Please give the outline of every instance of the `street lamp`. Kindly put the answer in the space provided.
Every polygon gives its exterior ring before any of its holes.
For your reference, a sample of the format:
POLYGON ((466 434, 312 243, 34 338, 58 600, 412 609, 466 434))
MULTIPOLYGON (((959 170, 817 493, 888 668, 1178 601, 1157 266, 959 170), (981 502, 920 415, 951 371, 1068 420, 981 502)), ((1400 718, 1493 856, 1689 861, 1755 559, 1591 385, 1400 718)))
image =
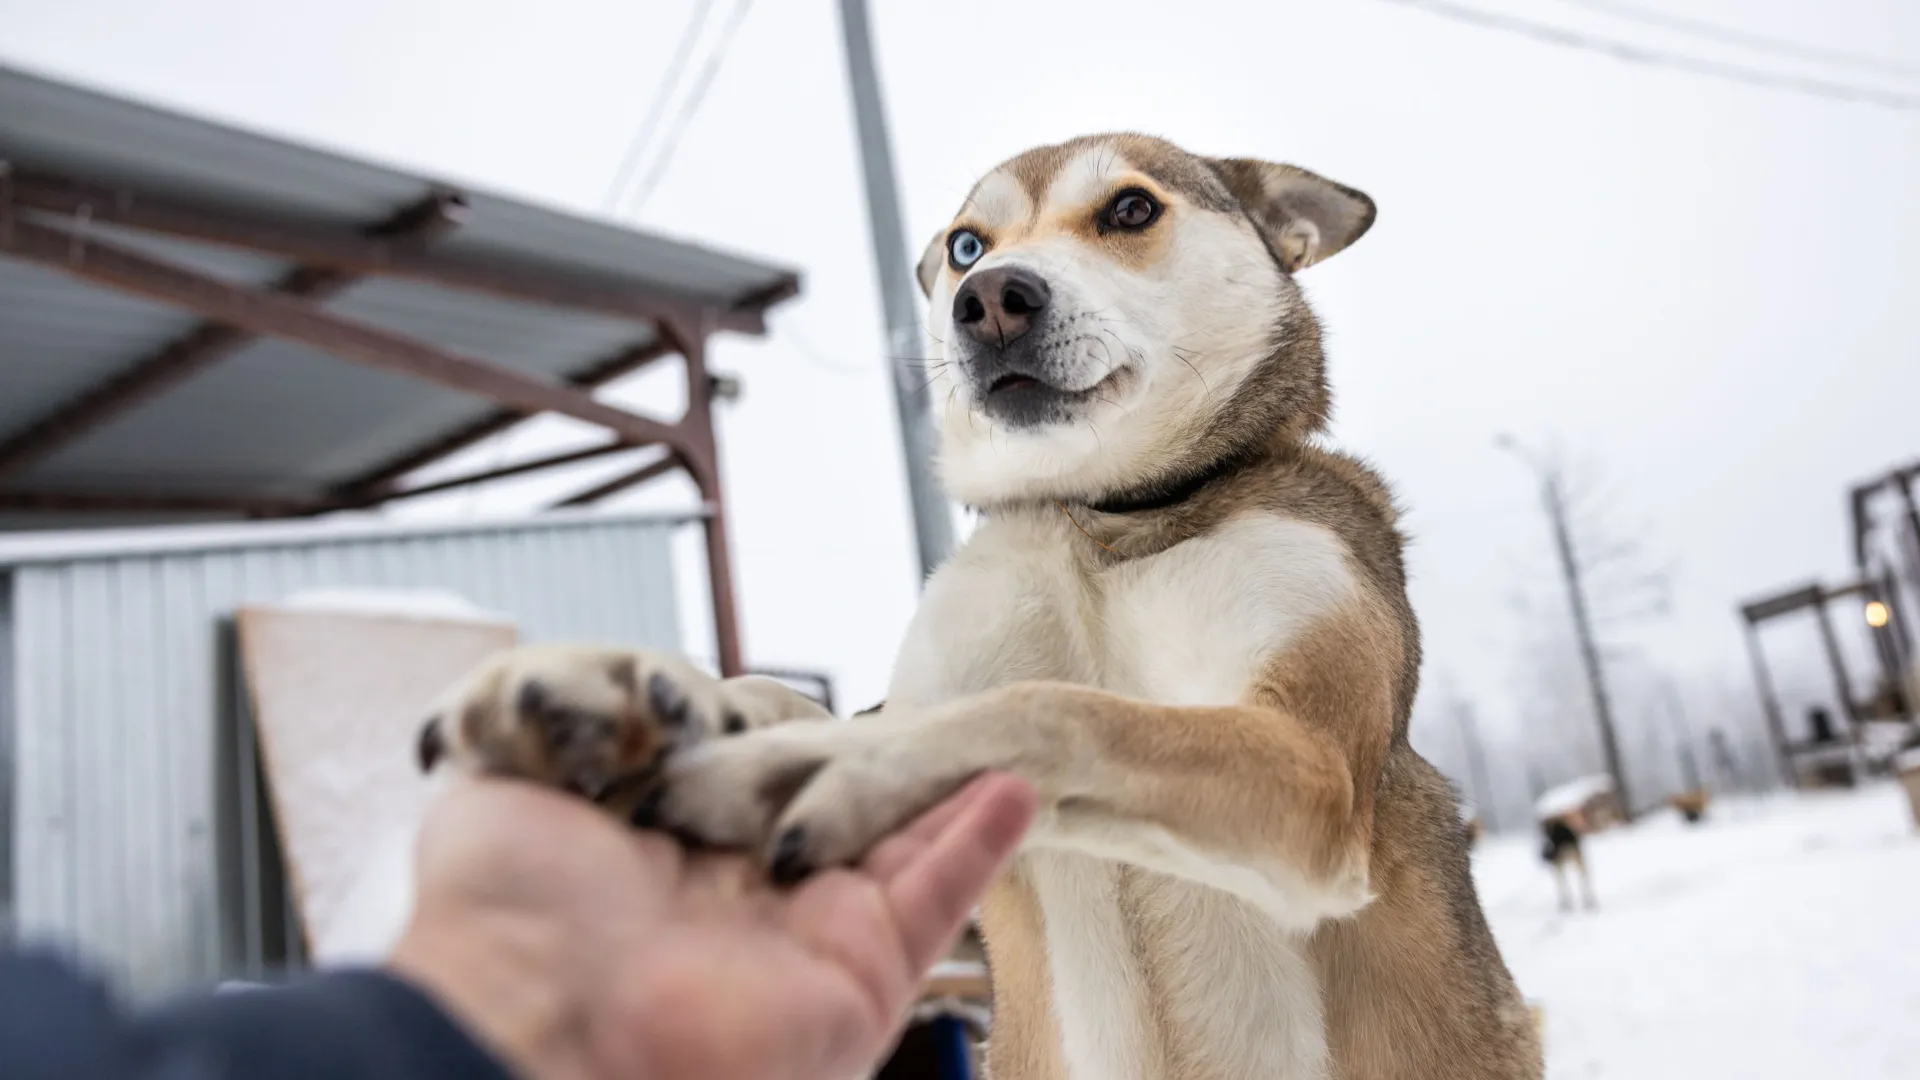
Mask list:
POLYGON ((1574 629, 1586 674, 1607 767, 1622 814, 1629 821, 1633 816, 1633 809, 1600 659, 1592 630, 1586 601, 1567 521, 1558 468, 1543 462, 1509 434, 1499 433, 1494 443, 1527 465, 1541 480, 1543 501, 1552 527, 1555 544, 1568 594, 1574 629))
POLYGON ((1877 630, 1886 627, 1890 620, 1890 610, 1884 602, 1878 600, 1874 600, 1867 603, 1864 608, 1864 614, 1865 620, 1870 627, 1877 630))

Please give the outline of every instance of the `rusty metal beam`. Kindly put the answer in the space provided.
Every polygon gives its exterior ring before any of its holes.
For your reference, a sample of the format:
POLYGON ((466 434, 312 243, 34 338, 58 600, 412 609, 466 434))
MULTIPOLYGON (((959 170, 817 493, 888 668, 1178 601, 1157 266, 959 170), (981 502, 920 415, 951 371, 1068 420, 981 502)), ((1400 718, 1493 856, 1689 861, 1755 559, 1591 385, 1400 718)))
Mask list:
POLYGON ((1743 604, 1739 610, 1747 623, 1756 624, 1795 611, 1822 604, 1823 594, 1822 586, 1816 583, 1781 592, 1772 596, 1743 604))
POLYGON ((675 470, 684 468, 684 463, 678 453, 670 452, 662 457, 552 504, 549 509, 567 508, 591 505, 620 492, 639 485, 675 470))
MULTIPOLYGON (((427 495, 641 449, 637 444, 617 440, 359 500, 338 498, 308 499, 239 495, 136 492, 0 491, 0 510, 29 511, 140 511, 158 513, 228 513, 262 517, 306 516, 371 507, 385 502, 427 495)), ((669 454, 669 465, 678 460, 669 454)))
POLYGON ((409 488, 338 497, 327 502, 319 512, 366 507, 397 500, 420 497, 596 459, 641 448, 638 444, 616 439, 609 442, 474 473, 465 474, 444 480, 409 488))
MULTIPOLYGON (((259 335, 233 326, 209 320, 0 444, 0 476, 15 473, 47 457, 78 438, 253 343, 259 335)), ((367 236, 423 244, 456 228, 467 208, 463 197, 455 192, 439 192, 367 230, 367 236)), ((278 294, 318 302, 333 297, 361 278, 352 274, 317 266, 300 266, 289 271, 269 289, 278 294)))
POLYGON ((683 450, 687 470, 700 492, 707 511, 702 523, 707 556, 709 586, 718 662, 723 677, 733 677, 745 672, 744 648, 734 590, 728 519, 712 405, 712 384, 705 360, 710 327, 670 321, 661 330, 678 342, 686 365, 687 393, 687 442, 683 450))
POLYGON ((285 516, 302 513, 313 505, 302 500, 252 496, 207 494, 131 492, 82 492, 0 491, 0 511, 96 512, 198 513, 285 516))
MULTIPOLYGON (((400 491, 396 483, 408 474, 509 429, 527 418, 527 413, 513 409, 502 409, 413 451, 398 459, 340 485, 340 498, 380 498, 400 491)), ((583 390, 590 390, 637 371, 675 350, 665 335, 658 335, 651 341, 625 349, 587 370, 568 379, 567 384, 583 390)))
POLYGON ((710 312, 717 328, 755 334, 766 332, 761 304, 797 292, 799 280, 793 275, 723 311, 707 302, 619 274, 587 272, 537 260, 423 252, 389 239, 364 237, 312 220, 115 185, 97 184, 23 167, 16 169, 0 193, 16 205, 87 220, 117 224, 190 240, 266 254, 358 275, 402 277, 464 291, 479 292, 516 300, 648 321, 697 319, 710 312))
POLYGON ((455 353, 328 313, 302 300, 244 288, 78 234, 29 220, 0 202, 0 250, 84 280, 143 296, 264 335, 292 340, 364 365, 413 377, 486 398, 527 413, 554 412, 607 428, 622 438, 639 444, 683 441, 680 428, 609 406, 578 390, 529 377, 504 366, 455 353))

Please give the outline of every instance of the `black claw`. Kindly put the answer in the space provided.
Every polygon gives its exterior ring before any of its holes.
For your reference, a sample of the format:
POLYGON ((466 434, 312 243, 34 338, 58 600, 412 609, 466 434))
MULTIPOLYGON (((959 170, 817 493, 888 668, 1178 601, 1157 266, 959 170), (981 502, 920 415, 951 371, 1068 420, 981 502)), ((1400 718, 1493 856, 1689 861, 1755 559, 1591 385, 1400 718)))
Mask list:
POLYGON ((674 826, 670 826, 665 829, 680 845, 684 849, 690 853, 698 853, 713 850, 703 838, 686 828, 674 826))
POLYGON ((549 696, 543 684, 538 679, 531 679, 522 684, 517 697, 516 708, 521 714, 541 715, 547 710, 549 703, 549 696))
POLYGON ((427 721, 420 730, 416 745, 416 762, 421 773, 428 773, 446 753, 446 746, 438 718, 434 718, 427 721))
POLYGON ((775 845, 769 865, 769 873, 774 884, 782 886, 795 884, 812 873, 812 867, 804 852, 806 839, 804 827, 794 825, 781 834, 775 845))
POLYGON ((665 788, 657 788, 644 796, 630 814, 629 821, 634 828, 651 829, 658 827, 660 820, 660 812, 665 792, 665 788))
POLYGON ((665 673, 655 672, 648 681, 648 694, 650 706, 660 722, 672 727, 684 727, 690 718, 691 701, 665 673))

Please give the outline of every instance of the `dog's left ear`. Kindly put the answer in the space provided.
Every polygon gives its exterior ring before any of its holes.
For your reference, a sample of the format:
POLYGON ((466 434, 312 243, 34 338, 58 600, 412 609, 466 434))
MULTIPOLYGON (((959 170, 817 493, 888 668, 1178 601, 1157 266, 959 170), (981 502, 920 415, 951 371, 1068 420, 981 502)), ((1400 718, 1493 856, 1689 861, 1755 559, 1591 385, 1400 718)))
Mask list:
POLYGON ((1366 194, 1294 166, 1249 159, 1214 159, 1211 164, 1217 174, 1242 205, 1285 270, 1291 274, 1326 259, 1349 246, 1368 230, 1376 218, 1376 205, 1366 194))
POLYGON ((933 285, 945 260, 946 252, 946 230, 942 229, 936 233, 926 248, 917 266, 916 275, 924 296, 930 297, 933 285))

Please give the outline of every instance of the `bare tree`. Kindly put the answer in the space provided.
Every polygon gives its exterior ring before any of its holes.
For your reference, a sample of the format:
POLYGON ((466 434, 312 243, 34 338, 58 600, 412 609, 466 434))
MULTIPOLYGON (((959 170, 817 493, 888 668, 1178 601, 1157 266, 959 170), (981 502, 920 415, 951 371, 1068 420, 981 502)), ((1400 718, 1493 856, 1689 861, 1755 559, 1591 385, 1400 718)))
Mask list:
MULTIPOLYGON (((1649 530, 1633 527, 1619 510, 1619 501, 1596 468, 1531 454, 1511 439, 1500 441, 1537 472, 1552 533, 1561 588, 1549 592, 1543 586, 1548 577, 1531 573, 1514 599, 1527 627, 1527 645, 1522 651, 1529 723, 1529 756, 1535 764, 1563 775, 1568 765, 1587 760, 1579 748, 1594 742, 1575 739, 1570 723, 1576 721, 1594 730, 1604 769, 1613 776, 1623 807, 1631 816, 1639 807, 1630 783, 1629 754, 1645 757, 1646 743, 1631 747, 1616 716, 1619 703, 1610 690, 1608 655, 1635 629, 1668 613, 1672 567, 1655 559, 1641 539, 1649 530)), ((1538 565, 1538 559, 1526 558, 1521 565, 1538 565)))

